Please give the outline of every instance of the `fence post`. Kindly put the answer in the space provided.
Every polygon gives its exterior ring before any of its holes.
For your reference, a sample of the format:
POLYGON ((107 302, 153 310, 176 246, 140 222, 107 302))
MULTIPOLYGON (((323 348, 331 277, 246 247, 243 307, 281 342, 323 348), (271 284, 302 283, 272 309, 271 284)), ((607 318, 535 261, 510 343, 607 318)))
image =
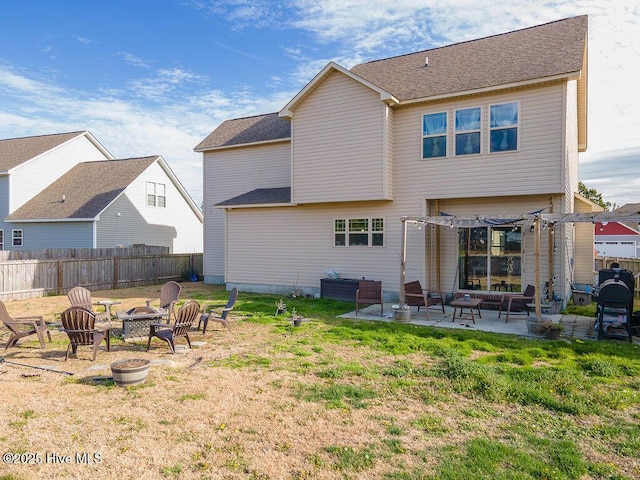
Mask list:
POLYGON ((113 289, 117 289, 118 288, 119 280, 119 257, 115 256, 113 258, 114 265, 113 266, 113 279, 114 277, 113 285, 113 289))
POLYGON ((58 286, 57 284, 58 295, 62 295, 64 292, 64 283, 63 268, 63 264, 62 260, 58 260, 57 276, 57 280, 58 286))

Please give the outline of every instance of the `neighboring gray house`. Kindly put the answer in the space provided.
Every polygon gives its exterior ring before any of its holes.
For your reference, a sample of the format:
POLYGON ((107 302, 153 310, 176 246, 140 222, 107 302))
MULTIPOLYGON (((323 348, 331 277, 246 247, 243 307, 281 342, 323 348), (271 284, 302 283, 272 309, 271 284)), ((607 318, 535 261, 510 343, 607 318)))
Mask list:
POLYGON ((172 253, 193 253, 202 251, 202 214, 161 156, 155 156, 115 160, 87 131, 73 133, 4 140, 0 141, 0 164, 5 172, 0 187, 3 248, 31 250, 50 248, 105 248, 138 244, 168 247, 172 253))
MULTIPOLYGON (((361 64, 348 69, 331 61, 277 113, 224 121, 194 148, 203 155, 205 235, 204 280, 210 283, 222 282, 245 290, 284 293, 297 289, 317 294, 327 270, 338 271, 343 278, 381 280, 386 297, 400 293, 400 260, 406 248, 406 278, 443 291, 491 290, 505 282, 516 292, 536 282, 536 260, 532 223, 457 228, 433 225, 423 229, 411 228, 404 247, 401 217, 507 215, 506 219, 533 212, 561 214, 594 212, 595 206, 578 195, 578 153, 587 150, 587 16, 579 16, 494 36, 361 64)), ((593 266, 593 229, 591 223, 567 223, 543 231, 541 242, 540 290, 547 282, 566 299, 574 282, 591 282, 593 266)))

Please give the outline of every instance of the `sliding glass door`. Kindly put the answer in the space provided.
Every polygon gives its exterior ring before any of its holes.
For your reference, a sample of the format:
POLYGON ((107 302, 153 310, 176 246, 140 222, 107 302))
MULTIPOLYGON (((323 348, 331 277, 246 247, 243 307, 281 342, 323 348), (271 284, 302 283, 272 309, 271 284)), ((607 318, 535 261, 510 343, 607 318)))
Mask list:
POLYGON ((487 291, 492 290, 516 292, 522 291, 522 234, 519 226, 460 228, 458 232, 458 288, 465 290, 480 290, 487 291))

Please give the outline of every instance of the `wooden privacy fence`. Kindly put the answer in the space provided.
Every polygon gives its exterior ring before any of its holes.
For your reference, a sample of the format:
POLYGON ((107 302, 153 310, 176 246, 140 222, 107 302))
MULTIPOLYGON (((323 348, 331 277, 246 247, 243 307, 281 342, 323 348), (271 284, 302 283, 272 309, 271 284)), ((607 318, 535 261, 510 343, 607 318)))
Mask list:
POLYGON ((203 269, 203 254, 168 254, 106 257, 98 258, 70 258, 0 261, 0 300, 25 299, 45 296, 66 294, 73 286, 83 286, 91 290, 104 290, 158 284, 171 280, 191 280, 193 276, 201 277, 203 269))

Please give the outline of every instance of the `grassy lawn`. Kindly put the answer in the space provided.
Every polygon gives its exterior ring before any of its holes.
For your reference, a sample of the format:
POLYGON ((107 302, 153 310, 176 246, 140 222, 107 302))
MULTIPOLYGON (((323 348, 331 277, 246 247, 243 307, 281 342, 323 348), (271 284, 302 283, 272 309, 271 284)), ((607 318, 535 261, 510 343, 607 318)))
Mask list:
MULTIPOLYGON (((286 298, 287 314, 275 316, 279 296, 240 294, 234 312, 233 333, 215 330, 203 337, 207 343, 184 356, 167 356, 160 345, 146 355, 184 358, 184 363, 153 366, 153 375, 145 384, 124 389, 86 377, 48 380, 46 387, 33 384, 46 379, 20 379, 24 393, 41 391, 43 396, 82 397, 84 402, 100 405, 117 403, 125 410, 99 416, 95 434, 82 434, 86 419, 62 399, 59 415, 50 421, 79 425, 77 429, 60 427, 45 440, 38 437, 48 416, 27 402, 17 402, 3 388, 0 398, 6 406, 0 415, 0 445, 4 452, 60 451, 64 453, 94 442, 108 434, 102 453, 107 464, 92 470, 92 478, 121 478, 376 479, 640 479, 640 347, 620 341, 549 341, 473 331, 423 327, 396 323, 343 320, 335 318, 354 306, 326 299, 286 298), (129 456, 144 441, 156 453, 136 467, 129 456), (159 409, 155 416, 138 410, 141 398, 149 398, 159 409), (301 327, 293 327, 289 319, 293 309, 306 318, 301 327)), ((53 478, 52 472, 79 479, 77 467, 12 466, 0 479, 53 478)), ((225 301, 228 292, 201 284, 182 295, 204 303, 225 301)), ((87 360, 72 359, 55 367, 91 366, 87 360)), ((53 349, 67 349, 64 337, 56 337, 53 349)), ((100 352, 98 361, 109 361, 108 353, 100 352)))

